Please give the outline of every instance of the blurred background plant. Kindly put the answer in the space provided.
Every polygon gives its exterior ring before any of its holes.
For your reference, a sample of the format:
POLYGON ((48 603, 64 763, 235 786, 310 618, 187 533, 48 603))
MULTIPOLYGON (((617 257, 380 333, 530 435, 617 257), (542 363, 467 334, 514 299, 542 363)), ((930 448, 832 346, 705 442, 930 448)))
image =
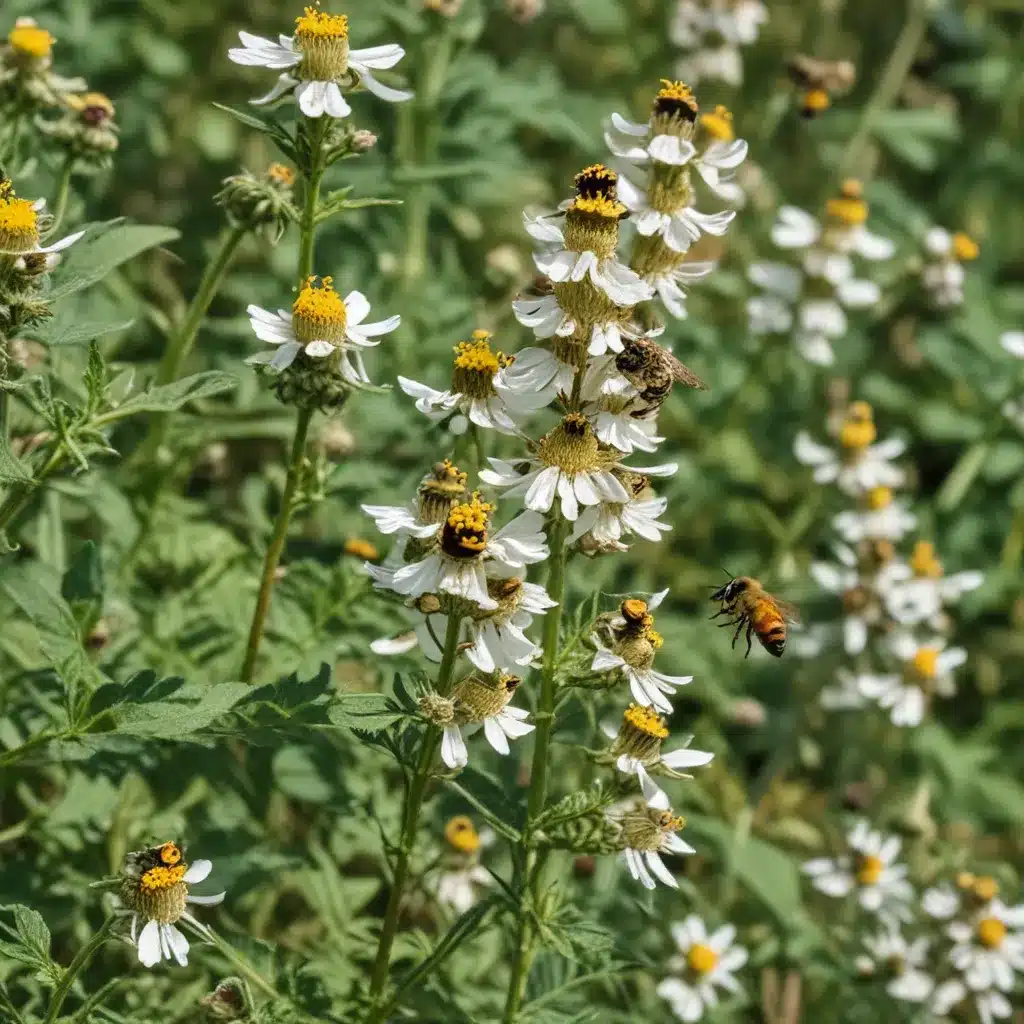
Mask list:
MULTIPOLYGON (((400 41, 413 101, 390 107, 361 94, 352 100, 364 153, 331 169, 324 192, 351 187, 351 204, 320 233, 320 265, 404 322, 387 349, 370 357, 372 380, 393 384, 398 373, 445 387, 453 345, 483 327, 505 351, 528 342, 509 305, 535 274, 521 208, 555 204, 580 166, 607 157, 601 130, 611 111, 642 118, 659 81, 704 48, 730 44, 743 76, 701 74, 701 109, 726 104, 751 153, 736 179, 746 198, 726 240, 702 238, 692 256, 722 262, 662 338, 710 387, 668 399, 658 425, 679 472, 663 484, 673 530, 658 549, 639 542, 625 558, 594 560, 570 607, 590 596, 672 588, 658 616, 666 668, 694 674, 671 724, 696 733, 717 758, 686 791, 697 855, 686 860, 680 893, 628 889, 612 866, 577 859, 572 897, 592 927, 564 921, 531 977, 525 1020, 638 1020, 669 1012, 655 991, 673 947, 665 925, 697 912, 713 927, 731 920, 751 954, 741 996, 717 1011, 720 1020, 812 1021, 878 1019, 880 992, 855 985, 858 923, 847 917, 843 946, 826 941, 839 913, 799 885, 801 861, 841 850, 850 809, 906 839, 904 853, 924 884, 959 870, 997 876, 1011 904, 1024 847, 1021 658, 1024 653, 1024 447, 1019 416, 1024 365, 999 338, 1024 324, 1024 18, 1012 3, 777 1, 751 34, 752 5, 638 0, 355 1, 345 5, 356 46, 400 41), (849 499, 815 481, 793 452, 798 433, 837 438, 853 401, 869 402, 881 434, 906 441, 899 463, 917 520, 905 541, 931 540, 946 574, 977 569, 985 579, 952 609, 965 659, 954 694, 908 731, 867 710, 839 720, 818 705, 842 658, 837 599, 817 587, 810 565, 829 560, 833 517, 849 499), (861 181, 872 231, 895 242, 892 257, 869 269, 879 297, 850 317, 827 368, 806 361, 782 331, 749 331, 750 266, 776 257, 777 210, 791 204, 822 220, 846 179, 861 181), (781 661, 743 653, 705 621, 723 570, 756 577, 800 606, 806 627, 781 661), (856 80, 816 119, 800 117, 805 85, 790 82, 786 65, 797 55, 853 62, 856 80), (687 7, 748 20, 739 36, 703 21, 700 36, 679 30, 687 7), (401 204, 359 206, 369 195, 401 204)), ((359 503, 409 495, 428 465, 466 444, 392 394, 370 395, 317 425, 304 514, 294 526, 262 650, 261 689, 235 685, 259 570, 282 489, 292 415, 239 364, 254 350, 244 307, 285 305, 299 254, 296 228, 241 236, 197 336, 172 392, 141 401, 138 384, 155 378, 235 220, 213 201, 230 175, 261 176, 285 156, 231 111, 267 89, 266 76, 226 60, 239 28, 276 39, 297 13, 274 3, 6 2, 2 31, 29 16, 53 39, 8 37, 0 83, 2 164, 23 198, 45 197, 64 234, 124 216, 133 223, 88 233, 52 272, 53 319, 5 321, 3 523, 11 550, 0 565, 0 904, 33 906, 50 924, 7 914, 0 1010, 42 1020, 60 973, 102 919, 90 880, 118 869, 125 852, 174 836, 191 837, 230 895, 219 920, 256 976, 273 979, 276 1001, 248 988, 222 946, 199 954, 186 974, 149 973, 113 947, 94 961, 73 1004, 82 1020, 193 1020, 197 1013, 273 1020, 340 1017, 368 961, 387 892, 379 829, 395 834, 397 774, 346 728, 381 729, 397 721, 392 705, 350 713, 337 697, 388 687, 393 670, 368 653, 370 640, 404 625, 397 609, 371 598, 360 560, 372 556, 359 503), (188 404, 148 449, 156 418, 188 404), (238 742, 246 743, 246 785, 236 780, 238 742)), ((412 1020, 498 1020, 506 966, 500 930, 482 928, 410 995, 412 1020)), ((449 921, 423 875, 395 955, 422 962, 449 921)), ((432 810, 433 870, 451 860, 444 823, 474 806, 446 788, 432 810)), ((511 757, 473 783, 483 804, 522 787, 511 757)), ((581 759, 564 785, 589 783, 592 768, 581 759)), ((500 875, 505 854, 496 846, 478 857, 500 875)))

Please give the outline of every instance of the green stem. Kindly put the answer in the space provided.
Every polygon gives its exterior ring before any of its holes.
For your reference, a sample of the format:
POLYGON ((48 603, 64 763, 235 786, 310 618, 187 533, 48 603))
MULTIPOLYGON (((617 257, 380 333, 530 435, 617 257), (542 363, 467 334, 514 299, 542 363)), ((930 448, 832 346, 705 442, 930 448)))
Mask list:
POLYGON ((294 508, 296 491, 301 474, 307 436, 314 409, 310 407, 300 407, 292 445, 285 486, 280 509, 265 557, 261 582, 253 616, 240 678, 244 682, 251 683, 263 633, 276 571, 285 542, 290 521, 294 508))
POLYGON ((115 917, 108 917, 100 928, 80 950, 62 976, 52 996, 44 1024, 52 1024, 58 1017, 62 1006, 76 978, 102 944, 105 942, 115 921, 115 917))
POLYGON ((52 205, 52 222, 46 233, 47 238, 53 236, 58 230, 66 212, 70 191, 70 186, 74 157, 68 153, 63 163, 57 188, 57 192, 52 205))
MULTIPOLYGON (((423 736, 418 764, 406 795, 402 826, 394 874, 371 977, 369 994, 376 1007, 367 1020, 367 1024, 380 1020, 386 1005, 382 1005, 380 999, 388 980, 391 952, 398 928, 401 904, 408 875, 411 856, 414 848, 423 801, 442 734, 437 726, 429 725, 423 736)), ((458 615, 452 614, 448 617, 442 657, 435 689, 441 696, 447 696, 451 689, 455 664, 457 659, 461 620, 458 615)))
POLYGON ((304 202, 300 226, 300 252, 298 274, 298 286, 300 290, 309 276, 313 275, 316 219, 319 200, 321 182, 326 169, 323 165, 322 156, 322 146, 328 118, 323 117, 315 119, 306 119, 312 136, 311 149, 311 165, 305 179, 304 202))
POLYGON ((4 531, 7 527, 23 509, 35 491, 49 475, 59 467, 64 461, 65 451, 63 444, 58 443, 46 462, 32 480, 23 484, 15 484, 7 498, 0 507, 0 532, 4 531))
POLYGON ((211 929, 206 929, 213 944, 226 959, 256 987, 273 1000, 277 1000, 281 998, 274 986, 268 982, 260 972, 254 967, 227 942, 211 929))
POLYGON ((844 176, 854 174, 859 166, 867 143, 878 116, 888 110, 898 95, 927 31, 928 15, 926 0, 908 0, 908 10, 906 20, 873 93, 861 114, 859 125, 844 150, 839 163, 840 172, 844 176))

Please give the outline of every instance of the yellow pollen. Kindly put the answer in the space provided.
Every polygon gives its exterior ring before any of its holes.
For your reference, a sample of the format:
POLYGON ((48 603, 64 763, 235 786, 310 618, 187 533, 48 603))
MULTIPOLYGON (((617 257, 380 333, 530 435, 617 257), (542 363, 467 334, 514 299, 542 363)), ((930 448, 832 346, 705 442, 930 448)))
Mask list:
POLYGON ((148 869, 142 876, 140 880, 140 889, 148 891, 157 891, 173 887, 182 881, 186 868, 185 863, 180 863, 173 867, 157 866, 148 869))
POLYGON ((938 660, 939 652, 936 648, 928 647, 922 647, 915 654, 911 662, 917 675, 923 679, 935 679, 938 672, 938 660))
POLYGON ((652 628, 647 628, 645 632, 646 637, 655 649, 660 649, 664 643, 664 639, 662 635, 652 628))
POLYGON ((972 261, 978 257, 980 250, 978 244, 964 232, 958 232, 953 235, 952 242, 952 250, 956 259, 962 262, 972 261))
POLYGON ((1004 922, 994 917, 982 919, 977 926, 977 933, 979 942, 988 949, 998 949, 1002 944, 1007 932, 1007 927, 1004 922))
POLYGON ((350 537, 345 541, 343 550, 345 554, 370 561, 376 560, 379 556, 377 548, 369 541, 360 538, 350 537))
POLYGON ((866 886, 878 884, 884 868, 883 860, 873 855, 863 855, 858 859, 857 864, 856 878, 859 884, 866 886))
POLYGON ((24 251, 32 248, 39 242, 37 213, 30 201, 15 197, 11 181, 1 181, 0 186, 0 250, 24 251))
POLYGON ((826 204, 826 210, 828 215, 835 220, 847 226, 855 226, 863 224, 868 218, 868 205, 862 198, 843 197, 830 199, 826 204))
POLYGON ((492 375, 511 361, 502 352, 492 353, 489 342, 486 337, 472 342, 462 342, 453 348, 456 357, 454 361, 454 368, 485 373, 492 375))
POLYGON ((973 873, 967 872, 961 872, 956 875, 955 881, 958 888, 965 889, 972 889, 977 879, 973 873))
POLYGON ((805 93, 802 102, 804 109, 814 113, 818 113, 827 109, 831 106, 831 98, 828 92, 822 89, 814 89, 805 93))
POLYGON ((635 598, 631 598, 623 601, 620 607, 621 612, 625 618, 638 621, 647 616, 648 608, 646 602, 641 599, 635 598))
POLYGON ((650 708, 631 703, 624 713, 623 718, 625 722, 647 735, 660 739, 665 739, 669 735, 669 731, 665 723, 665 719, 650 708))
POLYGON ((90 92, 82 94, 73 94, 66 97, 67 104, 78 113, 90 109, 98 109, 103 111, 106 117, 113 117, 115 112, 114 104, 105 94, 97 92, 90 92))
POLYGON ((981 876, 976 879, 973 886, 974 895, 981 901, 987 902, 993 899, 999 894, 1000 888, 999 884, 995 879, 990 876, 981 876))
POLYGON ((619 220, 627 213, 626 207, 620 202, 602 195, 598 195, 591 198, 579 196, 572 203, 571 210, 587 214, 592 214, 603 218, 619 220))
POLYGON ((284 164, 275 162, 268 167, 266 173, 267 178, 274 183, 286 186, 291 186, 295 180, 295 173, 291 168, 284 164))
POLYGON ((452 847, 461 852, 469 854, 475 853, 481 845, 481 841, 473 823, 468 816, 462 815, 451 818, 447 823, 444 830, 445 838, 452 847))
POLYGON ((346 309, 343 300, 334 289, 332 283, 333 279, 329 276, 323 278, 317 287, 315 276, 310 276, 293 304, 293 317, 302 318, 315 324, 334 327, 344 327, 347 319, 346 309))
POLYGON ((687 963, 691 970, 700 975, 706 975, 715 969, 719 960, 719 955, 709 946, 702 944, 694 944, 689 950, 687 956, 687 963))
POLYGON ((313 40, 348 39, 348 18, 344 15, 332 15, 318 10, 310 5, 304 8, 304 14, 296 18, 296 35, 305 40, 313 40))
POLYGON ((843 181, 840 187, 840 192, 842 196, 848 199, 859 199, 863 197, 863 185, 858 179, 848 178, 843 181))
POLYGON ((851 403, 848 410, 848 418, 855 420, 864 420, 869 421, 873 420, 873 408, 867 401, 859 400, 851 403))
POLYGON ((871 420, 856 419, 851 417, 843 423, 840 433, 840 443, 843 448, 856 451, 866 448, 875 441, 877 434, 875 426, 871 420))
POLYGON ((936 556, 933 544, 927 541, 918 541, 915 546, 909 563, 916 577, 937 579, 943 576, 943 566, 936 556))
POLYGON ((489 339, 491 336, 491 332, 484 329, 477 329, 472 332, 471 336, 474 341, 483 341, 489 339))
POLYGON ((486 533, 490 515, 494 510, 493 504, 481 501, 478 495, 473 495, 471 502, 454 505, 448 514, 447 525, 457 536, 460 546, 473 551, 483 551, 487 540, 486 533))
POLYGON ((686 104, 697 110, 697 102, 691 89, 681 81, 661 79, 661 88, 656 95, 656 100, 675 100, 686 104))
POLYGON ((12 29, 8 35, 7 40, 11 47, 20 53, 36 58, 45 58, 51 54, 55 38, 46 30, 38 27, 33 24, 21 24, 12 29))
POLYGON ((877 486, 868 491, 866 496, 868 507, 873 510, 880 510, 889 506, 894 498, 890 488, 882 486, 877 486))
POLYGON ((720 141, 732 141, 735 137, 733 125, 733 114, 723 105, 717 105, 713 113, 701 115, 700 122, 705 131, 713 138, 720 141))

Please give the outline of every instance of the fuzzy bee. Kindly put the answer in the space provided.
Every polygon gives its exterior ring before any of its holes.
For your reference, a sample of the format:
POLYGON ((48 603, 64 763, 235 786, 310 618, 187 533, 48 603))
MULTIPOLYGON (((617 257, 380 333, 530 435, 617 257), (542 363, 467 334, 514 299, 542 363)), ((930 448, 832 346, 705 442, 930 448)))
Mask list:
POLYGON ((787 69, 790 78, 802 91, 800 99, 800 114, 807 119, 814 118, 831 106, 831 94, 847 92, 854 85, 856 77, 856 66, 849 60, 830 61, 822 60, 799 53, 788 62, 787 69))
POLYGON ((641 415, 657 410, 668 396, 674 383, 680 383, 695 389, 707 389, 706 384, 677 358, 655 342, 647 338, 624 338, 622 351, 616 356, 616 368, 640 393, 640 398, 649 405, 641 415))
POLYGON ((775 657, 781 657, 785 650, 788 622, 799 622, 799 616, 794 606, 768 593, 759 581, 750 577, 737 577, 715 592, 710 599, 722 602, 722 607, 711 618, 716 618, 724 614, 731 617, 719 626, 736 626, 732 644, 733 648, 745 625, 747 646, 745 657, 750 653, 753 633, 767 651, 775 657))

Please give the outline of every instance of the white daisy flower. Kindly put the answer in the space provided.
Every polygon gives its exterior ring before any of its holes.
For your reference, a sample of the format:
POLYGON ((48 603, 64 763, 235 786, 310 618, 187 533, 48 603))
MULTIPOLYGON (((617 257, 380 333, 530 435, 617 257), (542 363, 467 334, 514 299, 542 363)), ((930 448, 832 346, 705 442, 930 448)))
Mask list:
MULTIPOLYGON (((688 737, 683 747, 665 753, 660 748, 669 735, 666 719, 647 707, 636 704, 629 704, 617 729, 608 722, 601 729, 613 743, 601 759, 615 764, 619 772, 637 776, 642 788, 651 774, 662 775, 675 779, 692 778, 684 770, 706 765, 714 758, 713 753, 689 748, 693 736, 688 737)), ((652 781, 648 788, 651 792, 659 788, 652 781)))
POLYGON ((846 838, 852 854, 843 854, 837 858, 817 858, 805 863, 802 868, 814 887, 828 896, 839 898, 855 893, 861 907, 890 921, 906 920, 909 912, 907 905, 913 894, 913 889, 906 877, 908 868, 896 862, 901 848, 901 840, 894 836, 887 837, 879 832, 871 830, 867 822, 862 820, 858 822, 846 838))
POLYGON ((926 235, 924 242, 926 261, 921 272, 922 285, 930 294, 933 302, 939 309, 948 309, 961 305, 964 299, 963 286, 965 275, 963 263, 976 259, 979 253, 979 246, 970 237, 961 232, 951 234, 941 227, 933 227, 926 235))
POLYGON ((562 516, 572 522, 578 518, 581 506, 594 506, 603 501, 626 502, 629 496, 611 469, 618 463, 601 451, 598 439, 589 421, 582 415, 571 413, 564 417, 561 423, 545 435, 539 443, 536 457, 516 463, 489 457, 491 468, 480 472, 480 479, 493 486, 505 488, 508 495, 523 495, 526 508, 541 513, 549 512, 558 496, 562 516), (522 465, 526 467, 526 472, 519 472, 522 465))
POLYGON ((470 818, 461 814, 446 822, 444 833, 448 847, 441 871, 433 882, 434 892, 440 906, 450 908, 457 914, 463 914, 476 903, 479 889, 492 884, 491 874, 478 862, 481 848, 487 845, 487 836, 477 831, 470 818))
POLYGON ((456 345, 451 388, 443 392, 402 376, 397 377, 399 384, 405 393, 416 399, 416 408, 433 420, 440 421, 461 413, 478 426, 508 434, 514 434, 518 431, 501 395, 495 390, 494 379, 501 369, 515 361, 501 352, 492 352, 487 331, 479 330, 473 332, 473 340, 456 345))
POLYGON ((52 269, 59 260, 59 253, 73 244, 84 235, 85 231, 79 231, 66 236, 58 241, 45 246, 41 244, 40 222, 45 210, 45 198, 34 201, 19 198, 15 195, 13 185, 9 179, 2 179, 0 183, 0 255, 16 257, 19 265, 24 266, 24 257, 44 255, 46 270, 52 269))
POLYGON ((962 974, 964 982, 972 992, 983 993, 993 990, 1010 993, 1015 985, 1017 972, 1024 973, 1024 904, 1010 908, 998 898, 994 898, 972 914, 969 920, 956 920, 947 927, 948 936, 954 944, 949 954, 951 962, 962 974))
POLYGON ((491 680, 471 676, 458 683, 452 694, 455 718, 450 724, 444 726, 441 747, 441 758, 449 768, 460 769, 468 765, 468 750, 461 731, 461 727, 482 725, 487 741, 498 754, 505 755, 510 753, 509 740, 519 738, 533 731, 535 726, 525 721, 530 715, 526 710, 514 707, 509 704, 521 680, 518 676, 501 674, 491 680))
POLYGON ((985 575, 976 571, 966 571, 946 576, 930 542, 918 541, 908 562, 894 565, 894 581, 886 596, 887 609, 892 618, 903 625, 910 626, 928 622, 938 629, 943 609, 958 602, 963 595, 981 586, 985 575))
POLYGON ((967 994, 963 984, 953 978, 939 984, 927 969, 930 940, 925 936, 909 942, 895 926, 879 935, 865 937, 863 941, 869 955, 858 958, 857 965, 863 974, 883 973, 886 983, 886 992, 890 997, 899 1001, 927 1005, 936 1016, 944 1016, 967 994))
POLYGON ((490 535, 490 519, 495 507, 474 495, 469 501, 451 506, 435 543, 423 557, 389 572, 382 567, 372 567, 377 587, 415 598, 425 594, 446 594, 467 600, 486 610, 498 609, 498 601, 489 595, 487 569, 511 573, 548 558, 548 550, 543 531, 543 517, 532 511, 524 512, 494 534, 490 535))
MULTIPOLYGON (((521 297, 512 303, 513 312, 519 323, 532 329, 536 338, 543 340, 553 338, 571 338, 577 330, 576 320, 562 308, 556 294, 521 297)), ((623 320, 621 312, 616 306, 606 310, 606 315, 592 324, 588 351, 590 355, 599 356, 609 352, 622 352, 622 336, 636 336, 638 331, 623 320)))
POLYGON ((867 676, 863 674, 855 674, 847 669, 841 667, 836 670, 835 684, 822 688, 819 694, 819 699, 822 707, 829 711, 842 711, 860 709, 866 706, 867 702, 861 690, 861 683, 867 676))
POLYGON ((276 347, 276 351, 259 353, 245 360, 251 364, 266 365, 274 371, 282 371, 292 364, 300 352, 313 359, 324 359, 339 353, 339 369, 343 378, 352 385, 369 384, 359 349, 380 344, 375 338, 394 331, 402 321, 398 314, 375 323, 364 323, 371 306, 362 292, 352 291, 343 300, 333 288, 332 278, 327 276, 318 285, 314 277, 309 278, 296 299, 290 312, 280 309, 275 313, 254 305, 246 307, 251 325, 258 338, 276 347))
POLYGON ((243 47, 228 50, 229 59, 238 64, 263 67, 283 71, 273 89, 263 97, 250 101, 255 105, 268 104, 290 92, 303 113, 311 119, 326 115, 336 118, 348 117, 352 110, 342 93, 341 85, 355 82, 389 103, 411 99, 413 93, 385 86, 374 77, 373 71, 392 68, 404 57, 404 50, 395 43, 350 51, 347 16, 330 14, 307 6, 297 19, 295 36, 279 35, 277 42, 245 32, 238 32, 243 47))
POLYGON ((839 196, 826 202, 827 223, 823 226, 814 216, 799 208, 787 205, 780 208, 771 235, 773 243, 781 249, 810 249, 820 242, 825 249, 837 253, 854 253, 869 261, 878 261, 890 259, 896 250, 892 240, 871 233, 865 226, 868 210, 863 198, 860 184, 852 179, 843 183, 839 196))
POLYGON ((641 781, 643 799, 607 811, 608 818, 619 827, 622 846, 622 858, 632 877, 649 890, 656 888, 657 880, 672 888, 678 888, 678 884, 661 859, 661 853, 689 854, 697 851, 675 834, 683 827, 684 818, 672 814, 667 795, 655 786, 649 777, 645 776, 641 781))
POLYGON ((599 441, 629 455, 635 450, 653 452, 664 439, 656 435, 656 409, 651 409, 649 402, 641 398, 638 389, 623 377, 587 374, 582 385, 583 412, 592 420, 599 441))
POLYGON ((856 544, 862 541, 882 541, 897 542, 917 525, 917 517, 908 510, 905 504, 894 500, 891 489, 880 485, 866 493, 866 508, 844 511, 833 518, 833 526, 844 541, 850 544, 856 544))
POLYGON ((680 953, 669 962, 670 969, 680 972, 680 976, 667 977, 658 984, 657 993, 669 1003, 676 1017, 685 1022, 696 1022, 718 1005, 717 987, 731 994, 740 993, 741 987, 734 974, 748 962, 748 951, 735 943, 736 928, 728 923, 709 934, 704 921, 696 915, 689 915, 682 923, 671 925, 671 933, 680 953))
POLYGON ((670 269, 645 276, 645 280, 653 287, 657 296, 670 315, 678 319, 684 319, 688 316, 685 305, 686 295, 685 288, 709 275, 717 266, 716 261, 681 261, 670 269))
POLYGON ((518 414, 528 415, 548 406, 560 393, 571 394, 576 367, 562 361, 553 352, 537 347, 527 347, 516 354, 515 361, 500 370, 494 379, 495 390, 500 395, 506 406, 518 414))
POLYGON ((702 81, 722 81, 733 86, 742 85, 743 67, 740 47, 749 45, 756 41, 760 27, 768 19, 768 9, 761 0, 679 0, 669 28, 669 37, 674 44, 688 51, 677 65, 677 77, 696 86, 702 81))
POLYGON ((836 482, 844 493, 858 497, 877 487, 901 487, 905 481, 905 472, 891 463, 906 450, 906 443, 896 438, 873 444, 876 434, 871 405, 860 401, 852 403, 840 431, 838 450, 817 443, 805 431, 798 432, 793 449, 798 461, 813 468, 814 481, 821 484, 836 482))
POLYGON ((164 959, 174 960, 181 966, 188 966, 189 941, 177 926, 182 921, 202 937, 208 935, 206 928, 187 911, 188 905, 216 905, 223 901, 225 893, 200 897, 189 892, 189 886, 205 880, 213 869, 210 860, 197 860, 190 865, 185 863, 181 849, 175 842, 167 842, 159 846, 128 854, 125 861, 119 893, 120 899, 131 913, 130 940, 136 946, 139 961, 146 967, 152 967, 164 959))
POLYGON ((693 676, 671 676, 656 670, 653 666, 657 650, 663 645, 662 637, 654 629, 654 617, 649 613, 659 606, 669 591, 665 590, 653 596, 649 601, 633 598, 623 601, 618 615, 611 618, 600 635, 596 632, 592 637, 596 650, 591 666, 591 672, 617 674, 628 681, 633 699, 642 706, 655 708, 666 713, 671 713, 673 707, 663 694, 672 694, 678 687, 692 682, 693 676))

